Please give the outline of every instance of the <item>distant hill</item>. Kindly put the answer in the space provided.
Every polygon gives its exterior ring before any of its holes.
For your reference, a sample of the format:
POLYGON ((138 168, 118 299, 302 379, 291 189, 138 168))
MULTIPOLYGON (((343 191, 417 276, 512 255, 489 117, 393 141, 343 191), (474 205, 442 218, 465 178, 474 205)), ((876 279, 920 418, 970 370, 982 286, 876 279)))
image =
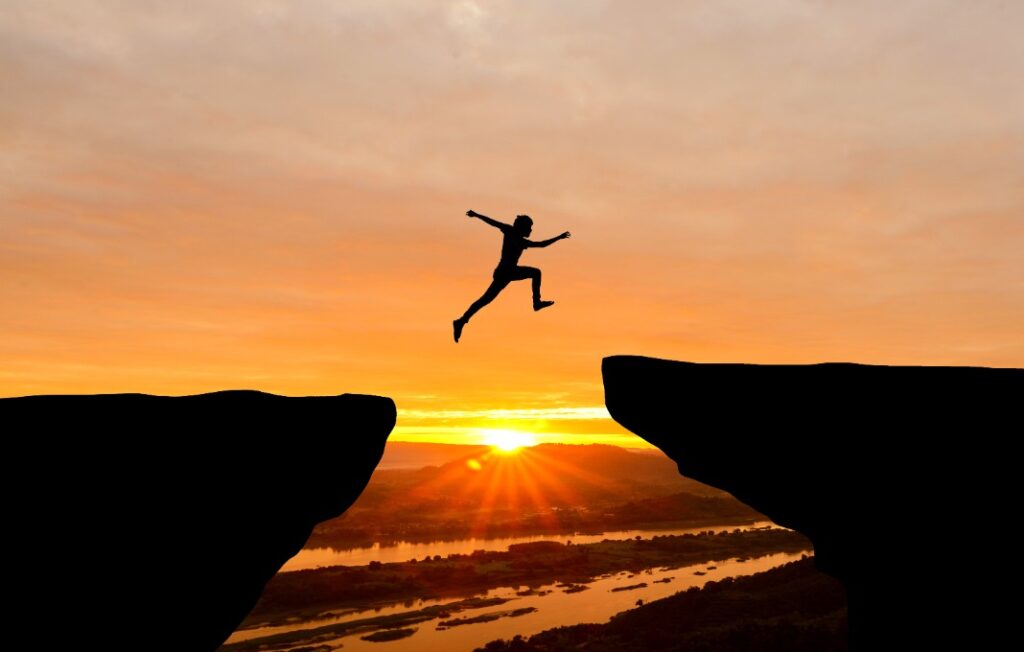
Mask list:
POLYGON ((702 495, 723 496, 725 492, 681 476, 676 463, 664 455, 638 454, 616 446, 600 444, 579 445, 561 444, 543 444, 522 450, 514 455, 488 454, 476 458, 482 466, 478 469, 467 463, 469 458, 462 458, 441 466, 437 475, 460 478, 466 488, 486 487, 495 501, 512 500, 531 483, 553 504, 565 507, 590 504, 596 501, 620 501, 682 491, 702 495))
POLYGON ((457 455, 454 459, 440 465, 410 469, 379 469, 354 508, 365 507, 416 508, 437 507, 443 504, 461 508, 485 508, 516 507, 532 499, 539 505, 564 508, 623 502, 682 492, 705 496, 724 496, 724 492, 679 475, 676 464, 664 455, 637 454, 615 446, 599 444, 582 445, 544 444, 505 454, 488 447, 454 446, 447 448, 428 448, 443 445, 415 444, 420 450, 395 451, 409 459, 422 453, 435 457, 457 455))
POLYGON ((498 536, 540 532, 613 529, 671 522, 713 523, 755 518, 760 516, 724 492, 679 475, 676 464, 663 455, 641 454, 610 445, 544 444, 505 454, 486 447, 409 444, 393 449, 393 463, 455 455, 454 459, 435 467, 378 469, 358 501, 342 517, 318 525, 308 546, 355 546, 394 540, 427 540, 467 536, 498 536))

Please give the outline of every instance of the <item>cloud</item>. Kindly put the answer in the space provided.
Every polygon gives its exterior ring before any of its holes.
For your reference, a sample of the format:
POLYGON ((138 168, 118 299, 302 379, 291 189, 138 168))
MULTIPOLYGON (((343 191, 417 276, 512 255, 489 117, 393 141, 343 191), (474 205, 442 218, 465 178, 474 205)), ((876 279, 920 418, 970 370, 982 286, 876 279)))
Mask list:
POLYGON ((166 369, 168 391, 189 390, 196 369, 217 368, 230 376, 279 378, 281 391, 314 390, 364 376, 373 387, 459 396, 474 408, 496 394, 533 406, 594 405, 601 401, 595 360, 617 350, 705 360, 848 359, 1022 365, 1024 249, 1024 41, 1015 34, 1024 16, 1021 3, 936 1, 824 3, 793 0, 692 2, 394 1, 7 2, 0 16, 0 230, 0 356, 19 365, 0 393, 43 384, 51 371, 87 387, 116 368, 140 370, 109 382, 133 390, 152 369, 166 369), (534 214, 539 234, 573 230, 574 240, 533 255, 559 308, 543 318, 524 310, 515 287, 486 310, 453 359, 446 326, 485 286, 499 247, 492 234, 462 217, 468 207, 499 216, 534 214), (412 359, 426 371, 408 379, 399 372, 412 359), (490 379, 475 373, 480 364, 501 371, 490 379), (225 350, 255 352, 248 362, 233 358, 225 350))

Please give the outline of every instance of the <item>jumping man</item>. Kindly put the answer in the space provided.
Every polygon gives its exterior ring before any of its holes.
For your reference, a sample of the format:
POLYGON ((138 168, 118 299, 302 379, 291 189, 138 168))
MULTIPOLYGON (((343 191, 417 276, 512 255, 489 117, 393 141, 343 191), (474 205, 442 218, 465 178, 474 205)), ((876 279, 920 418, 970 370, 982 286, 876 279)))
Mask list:
POLYGON ((518 260, 525 249, 531 247, 546 247, 562 239, 570 238, 570 233, 566 232, 548 240, 537 242, 526 239, 532 232, 533 221, 528 215, 518 215, 512 225, 503 223, 470 210, 466 214, 471 218, 477 218, 503 232, 504 236, 500 261, 493 273, 493 281, 483 295, 470 306, 462 317, 453 321, 455 343, 459 341, 464 327, 475 313, 495 299, 502 290, 512 281, 532 279, 533 307, 535 312, 552 305, 554 301, 542 301, 540 297, 541 272, 538 268, 518 266, 518 260))

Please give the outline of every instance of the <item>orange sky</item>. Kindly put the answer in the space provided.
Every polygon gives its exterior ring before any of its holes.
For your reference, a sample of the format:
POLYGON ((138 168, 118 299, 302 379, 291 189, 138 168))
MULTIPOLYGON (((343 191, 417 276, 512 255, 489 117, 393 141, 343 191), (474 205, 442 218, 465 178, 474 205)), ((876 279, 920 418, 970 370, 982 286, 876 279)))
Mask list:
POLYGON ((33 2, 6 2, 0 19, 0 396, 133 391, 176 395, 243 387, 293 395, 362 392, 393 396, 402 411, 395 438, 459 441, 484 428, 537 430, 554 439, 638 444, 603 414, 599 360, 608 354, 633 353, 697 361, 800 363, 836 360, 889 364, 1024 366, 1024 39, 1024 4, 997 2, 645 2, 256 2, 33 2), (529 212, 539 240, 570 229, 573 239, 524 254, 522 263, 543 268, 545 295, 558 304, 534 315, 526 282, 515 284, 475 318, 456 347, 450 324, 486 286, 501 247, 498 233, 463 214, 470 208, 504 220, 529 212))

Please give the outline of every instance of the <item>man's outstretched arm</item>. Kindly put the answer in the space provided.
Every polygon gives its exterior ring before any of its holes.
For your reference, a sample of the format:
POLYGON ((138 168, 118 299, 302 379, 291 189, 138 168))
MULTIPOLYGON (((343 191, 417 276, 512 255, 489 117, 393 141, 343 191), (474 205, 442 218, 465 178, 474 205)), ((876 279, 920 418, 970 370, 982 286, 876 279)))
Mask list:
POLYGON ((569 238, 572 235, 567 231, 557 236, 547 240, 543 241, 536 242, 527 240, 527 245, 530 247, 546 247, 560 240, 569 238))
POLYGON ((478 218, 488 224, 503 231, 511 227, 509 225, 493 219, 484 215, 477 213, 470 209, 466 214, 470 217, 478 218))

